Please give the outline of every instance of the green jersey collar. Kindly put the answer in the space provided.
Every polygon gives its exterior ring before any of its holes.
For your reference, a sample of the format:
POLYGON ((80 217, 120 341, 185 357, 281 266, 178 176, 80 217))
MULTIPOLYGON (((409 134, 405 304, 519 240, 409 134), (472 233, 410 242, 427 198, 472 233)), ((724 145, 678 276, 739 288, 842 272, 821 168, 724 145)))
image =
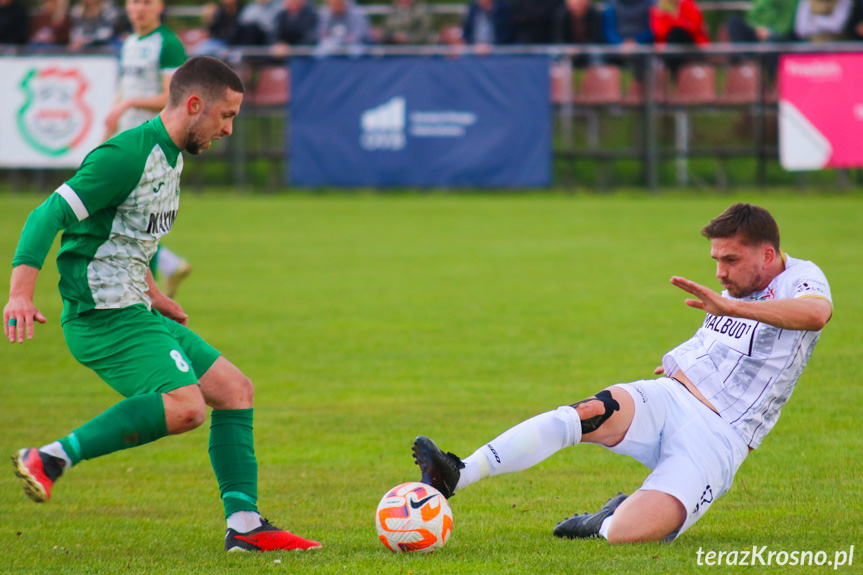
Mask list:
POLYGON ((174 142, 168 133, 159 115, 157 115, 154 119, 150 121, 157 133, 160 145, 161 146, 166 157, 172 168, 176 166, 177 158, 180 154, 181 150, 174 142))
POLYGON ((139 36, 138 37, 139 40, 146 38, 161 30, 164 26, 164 24, 159 24, 158 26, 146 34, 139 36))

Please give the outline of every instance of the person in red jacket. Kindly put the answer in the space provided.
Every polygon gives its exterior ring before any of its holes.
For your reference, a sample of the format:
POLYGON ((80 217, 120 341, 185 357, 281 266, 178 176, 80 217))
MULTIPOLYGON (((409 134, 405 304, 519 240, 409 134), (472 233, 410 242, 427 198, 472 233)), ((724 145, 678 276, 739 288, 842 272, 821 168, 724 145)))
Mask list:
MULTIPOLYGON (((650 25, 657 45, 668 44, 683 46, 703 45, 709 43, 709 38, 706 32, 703 15, 701 11, 694 0, 661 0, 650 8, 650 25)), ((682 65, 692 57, 675 54, 667 56, 665 61, 674 76, 682 65)))

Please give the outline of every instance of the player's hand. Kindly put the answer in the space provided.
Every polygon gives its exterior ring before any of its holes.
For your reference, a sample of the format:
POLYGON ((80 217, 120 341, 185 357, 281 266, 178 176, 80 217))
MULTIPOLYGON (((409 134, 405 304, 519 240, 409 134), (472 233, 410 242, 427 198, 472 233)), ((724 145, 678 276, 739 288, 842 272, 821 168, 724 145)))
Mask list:
POLYGON ((287 57, 291 54, 292 50, 291 46, 287 43, 283 42, 277 42, 271 46, 270 51, 272 56, 282 58, 287 57))
POLYGON ((685 302, 688 306, 699 309, 716 316, 724 316, 731 315, 731 307, 734 303, 727 298, 723 298, 720 294, 711 289, 681 277, 673 276, 670 281, 674 285, 698 298, 699 299, 686 299, 685 302))
POLYGON ((34 331, 35 322, 46 323, 47 319, 44 316, 34 304, 32 299, 22 296, 10 297, 9 301, 4 308, 3 317, 4 332, 7 339, 12 343, 24 343, 26 334, 26 339, 31 340, 34 335, 34 331), (10 325, 10 319, 12 323, 16 325, 10 325))
POLYGON ((114 104, 105 118, 105 122, 106 134, 113 135, 117 130, 119 119, 127 109, 126 101, 119 101, 114 104))
POLYGON ((484 43, 474 45, 476 55, 481 57, 485 57, 490 55, 493 49, 492 45, 484 43))
POLYGON ((656 375, 664 375, 665 373, 664 367, 661 365, 657 367, 656 367, 653 372, 656 375))
POLYGON ((160 293, 158 297, 152 298, 152 306, 164 316, 184 326, 187 326, 188 318, 188 314, 186 314, 180 304, 164 295, 160 293))

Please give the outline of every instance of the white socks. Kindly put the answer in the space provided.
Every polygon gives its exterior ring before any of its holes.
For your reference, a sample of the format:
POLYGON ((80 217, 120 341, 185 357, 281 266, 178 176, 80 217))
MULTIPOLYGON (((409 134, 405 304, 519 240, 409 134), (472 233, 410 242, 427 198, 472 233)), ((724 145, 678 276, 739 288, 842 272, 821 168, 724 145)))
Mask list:
POLYGON ((563 406, 554 411, 544 413, 518 424, 476 451, 475 453, 463 460, 465 467, 461 472, 455 491, 488 477, 525 470, 541 462, 561 449, 579 444, 581 437, 581 424, 579 416, 575 409, 570 406, 563 406))
POLYGON ((256 512, 244 511, 240 511, 232 514, 227 518, 227 527, 233 529, 240 533, 247 533, 261 526, 262 524, 260 514, 256 512))
POLYGON ((174 274, 179 268, 182 262, 182 258, 178 255, 166 247, 162 246, 159 252, 159 256, 157 262, 157 270, 161 278, 166 278, 174 274))
POLYGON ((604 519, 599 529, 599 535, 608 541, 608 534, 612 520, 614 516, 613 514, 604 519))
POLYGON ((64 472, 72 467, 72 462, 59 441, 54 442, 38 449, 40 451, 62 459, 67 463, 63 470, 64 472))

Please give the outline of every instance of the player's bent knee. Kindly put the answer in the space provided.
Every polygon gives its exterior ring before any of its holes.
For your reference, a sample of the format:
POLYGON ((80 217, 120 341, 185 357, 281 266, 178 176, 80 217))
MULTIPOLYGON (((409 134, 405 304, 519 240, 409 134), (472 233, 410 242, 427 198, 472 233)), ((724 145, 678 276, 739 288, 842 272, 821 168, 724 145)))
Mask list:
POLYGON ((254 386, 251 380, 240 372, 239 376, 232 378, 226 387, 228 391, 228 402, 231 406, 227 408, 239 409, 252 407, 254 398, 254 386))
POLYGON ((252 381, 247 377, 244 374, 241 379, 238 383, 238 394, 244 402, 252 403, 254 398, 254 385, 252 381))
POLYGON ((678 530, 685 520, 685 516, 676 526, 672 527, 667 524, 662 524, 648 521, 641 525, 616 525, 613 519, 608 532, 608 542, 612 544, 640 543, 645 542, 662 542, 671 534, 678 530))
POLYGON ((198 386, 187 386, 168 393, 163 396, 167 429, 170 434, 178 434, 193 430, 203 424, 207 415, 206 404, 198 386))
POLYGON ((625 501, 613 516, 608 531, 607 541, 613 544, 651 542, 659 542, 664 540, 671 534, 676 532, 684 523, 686 519, 686 511, 682 503, 676 498, 668 494, 660 492, 639 490, 629 498, 633 501, 625 501))
POLYGON ((204 423, 207 414, 206 405, 202 402, 199 404, 185 404, 177 407, 170 413, 166 412, 166 421, 169 433, 174 434, 184 433, 195 429, 204 423))
POLYGON ((207 413, 205 404, 202 402, 200 405, 190 406, 181 414, 180 427, 183 432, 195 429, 205 422, 207 413))
POLYGON ((217 361, 200 379, 201 387, 206 403, 211 407, 218 410, 231 409, 245 409, 253 407, 254 393, 254 386, 251 380, 237 368, 221 356, 217 361))
POLYGON ((671 532, 667 533, 645 532, 641 533, 635 532, 617 532, 610 528, 608 535, 608 542, 611 544, 626 544, 652 542, 662 542, 667 536, 671 532))

